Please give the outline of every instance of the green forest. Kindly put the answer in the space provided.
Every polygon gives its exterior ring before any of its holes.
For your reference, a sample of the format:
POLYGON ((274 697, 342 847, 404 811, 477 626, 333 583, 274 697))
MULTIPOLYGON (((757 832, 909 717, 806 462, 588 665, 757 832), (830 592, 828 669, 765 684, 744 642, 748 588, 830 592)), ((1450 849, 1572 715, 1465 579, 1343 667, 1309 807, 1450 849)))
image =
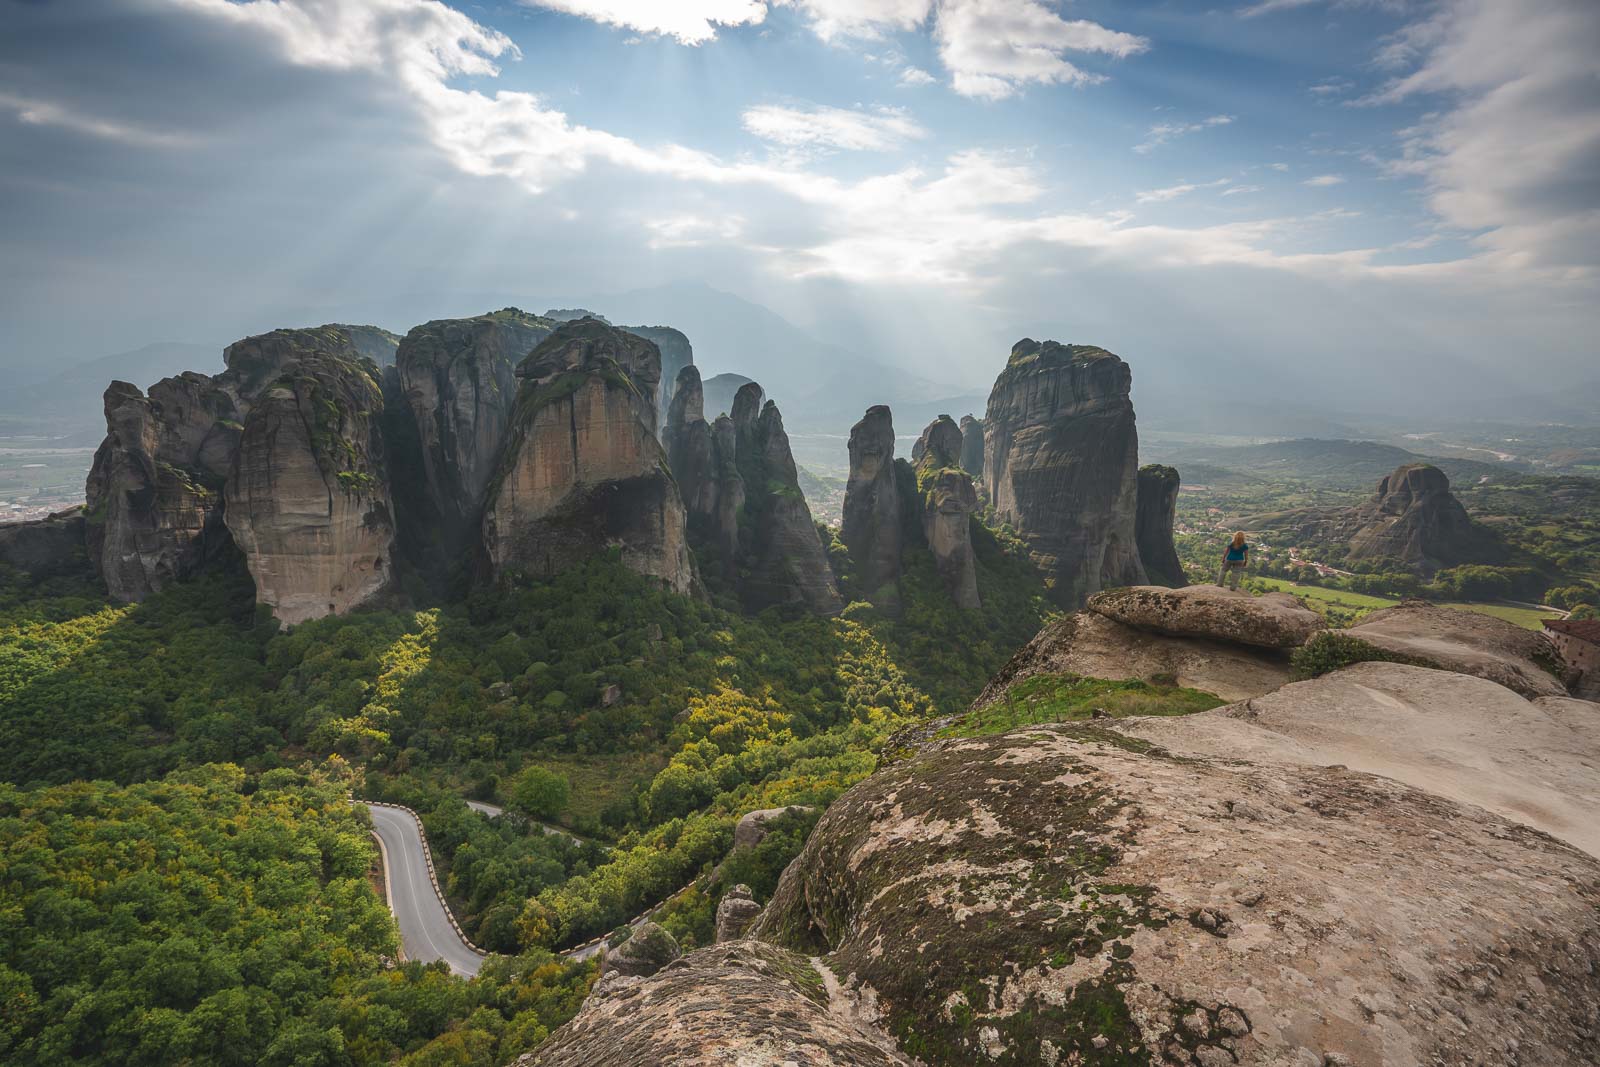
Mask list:
POLYGON ((857 601, 836 618, 797 617, 775 607, 754 616, 666 592, 607 556, 549 580, 513 580, 453 602, 354 612, 284 629, 254 604, 250 578, 238 564, 130 605, 112 604, 87 581, 0 576, 0 770, 7 934, 0 1058, 19 1063, 501 1064, 575 1012, 595 972, 552 953, 611 931, 651 905, 673 898, 661 921, 688 945, 707 942, 721 889, 744 880, 765 900, 816 817, 784 823, 760 848, 728 859, 734 823, 746 811, 792 804, 821 806, 872 771, 886 738, 904 724, 963 709, 987 679, 1047 618, 1040 581, 1015 550, 974 522, 984 610, 967 615, 953 607, 926 548, 907 548, 901 612, 893 617, 857 601), (419 811, 452 907, 469 937, 496 956, 474 980, 452 977, 442 965, 396 964, 397 932, 374 883, 376 852, 354 797, 403 803, 419 811), (524 818, 488 819, 466 807, 466 799, 500 802, 524 818), (557 821, 577 836, 545 834, 531 818, 557 821))

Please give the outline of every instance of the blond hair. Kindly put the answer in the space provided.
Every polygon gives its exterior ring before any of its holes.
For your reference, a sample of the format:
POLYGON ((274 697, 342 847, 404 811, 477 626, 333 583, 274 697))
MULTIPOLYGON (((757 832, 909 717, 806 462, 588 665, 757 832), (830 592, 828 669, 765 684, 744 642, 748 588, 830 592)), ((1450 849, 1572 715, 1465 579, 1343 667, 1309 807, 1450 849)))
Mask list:
POLYGON ((1238 531, 1233 534, 1232 543, 1233 547, 1240 547, 1244 545, 1246 540, 1246 534, 1242 531, 1238 531))

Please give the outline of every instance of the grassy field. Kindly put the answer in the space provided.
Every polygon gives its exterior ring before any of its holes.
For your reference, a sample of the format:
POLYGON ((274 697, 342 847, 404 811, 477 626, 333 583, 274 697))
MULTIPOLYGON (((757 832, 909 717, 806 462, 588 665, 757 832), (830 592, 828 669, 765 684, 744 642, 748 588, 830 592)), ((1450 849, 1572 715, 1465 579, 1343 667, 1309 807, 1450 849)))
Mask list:
POLYGON ((1213 695, 1197 690, 1139 680, 1113 681, 1067 674, 1037 675, 1011 687, 1000 700, 966 715, 941 732, 940 736, 970 737, 1004 732, 1018 727, 1043 723, 1083 721, 1096 717, 1097 711, 1107 717, 1184 715, 1213 708, 1226 703, 1213 695))
MULTIPOLYGON (((1396 600, 1335 589, 1329 589, 1270 578, 1255 578, 1256 582, 1275 590, 1286 591, 1305 598, 1315 607, 1325 605, 1346 611, 1365 612, 1394 605, 1396 600)), ((1543 619, 1559 617, 1557 612, 1501 604, 1470 602, 1449 602, 1440 606, 1486 614, 1509 621, 1528 629, 1540 629, 1543 619)))

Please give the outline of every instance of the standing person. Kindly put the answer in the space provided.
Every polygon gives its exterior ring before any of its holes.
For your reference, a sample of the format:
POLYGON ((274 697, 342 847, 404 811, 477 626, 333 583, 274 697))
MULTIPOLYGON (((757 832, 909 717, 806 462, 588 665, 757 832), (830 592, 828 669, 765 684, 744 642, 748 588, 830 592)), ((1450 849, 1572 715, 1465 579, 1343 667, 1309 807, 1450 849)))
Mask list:
POLYGON ((1234 532, 1231 542, 1226 550, 1218 582, 1219 586, 1225 585, 1237 591, 1249 561, 1249 549, 1244 531, 1234 532))

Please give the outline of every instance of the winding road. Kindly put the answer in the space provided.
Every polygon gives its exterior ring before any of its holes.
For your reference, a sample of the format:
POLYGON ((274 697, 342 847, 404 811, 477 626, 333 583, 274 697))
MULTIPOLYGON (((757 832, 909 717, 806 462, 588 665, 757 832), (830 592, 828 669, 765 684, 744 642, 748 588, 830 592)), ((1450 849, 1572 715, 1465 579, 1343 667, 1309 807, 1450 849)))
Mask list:
POLYGON ((468 946, 457 932, 430 879, 427 853, 420 825, 413 813, 401 808, 366 804, 382 854, 389 905, 399 926, 405 958, 426 962, 444 960, 454 973, 470 977, 477 974, 487 956, 468 946))
MULTIPOLYGON (((466 942, 435 888, 429 869, 428 851, 419 819, 408 809, 382 804, 352 801, 368 810, 381 851, 389 908, 396 917, 405 959, 426 962, 444 960, 454 973, 468 977, 476 975, 488 957, 466 942)), ((559 953, 567 959, 584 960, 596 955, 603 949, 603 938, 559 953)), ((492 818, 503 813, 499 806, 468 800, 470 808, 492 818)), ((655 914, 665 901, 634 918, 629 925, 636 927, 655 914)), ((579 839, 557 828, 544 826, 545 831, 579 839)))

